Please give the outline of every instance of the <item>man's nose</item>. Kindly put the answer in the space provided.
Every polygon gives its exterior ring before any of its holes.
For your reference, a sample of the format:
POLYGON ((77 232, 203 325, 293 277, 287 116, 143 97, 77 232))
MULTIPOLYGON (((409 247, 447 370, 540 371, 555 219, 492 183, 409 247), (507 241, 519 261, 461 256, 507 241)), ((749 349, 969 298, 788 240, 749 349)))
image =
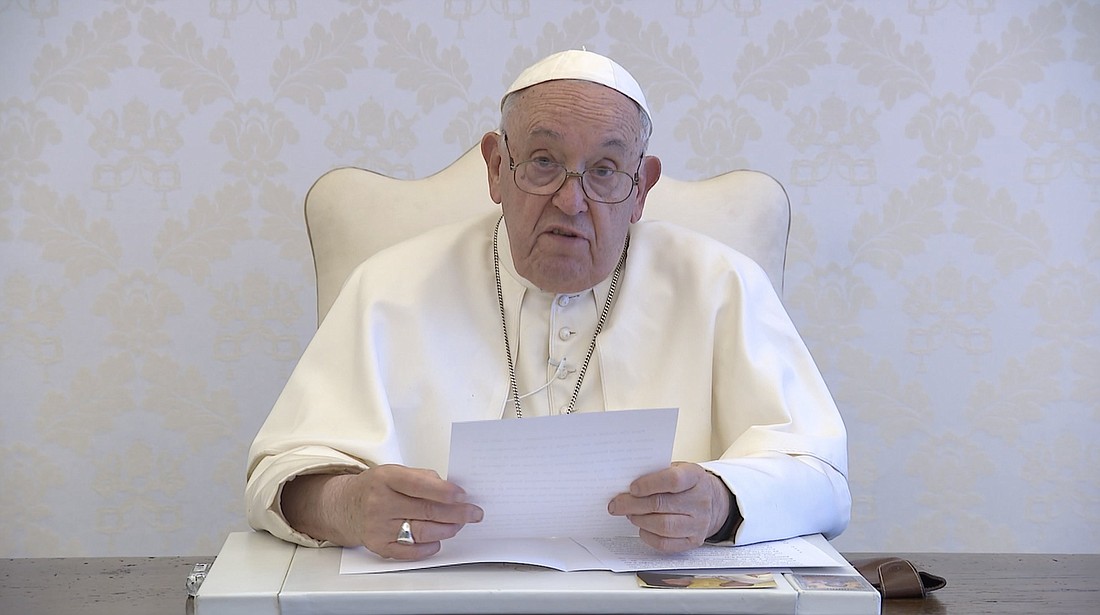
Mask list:
POLYGON ((556 206, 565 213, 569 215, 576 215, 587 210, 588 206, 587 197, 583 189, 582 182, 582 174, 574 172, 567 172, 565 179, 562 185, 554 195, 553 200, 556 206))

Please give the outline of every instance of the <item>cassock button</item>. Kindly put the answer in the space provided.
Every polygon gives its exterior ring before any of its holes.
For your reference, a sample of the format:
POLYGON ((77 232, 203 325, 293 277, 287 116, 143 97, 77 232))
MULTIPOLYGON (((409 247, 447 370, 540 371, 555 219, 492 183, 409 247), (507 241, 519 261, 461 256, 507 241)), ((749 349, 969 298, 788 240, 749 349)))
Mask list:
POLYGON ((565 341, 569 340, 575 333, 575 332, 567 327, 562 327, 559 331, 558 335, 560 340, 565 341))

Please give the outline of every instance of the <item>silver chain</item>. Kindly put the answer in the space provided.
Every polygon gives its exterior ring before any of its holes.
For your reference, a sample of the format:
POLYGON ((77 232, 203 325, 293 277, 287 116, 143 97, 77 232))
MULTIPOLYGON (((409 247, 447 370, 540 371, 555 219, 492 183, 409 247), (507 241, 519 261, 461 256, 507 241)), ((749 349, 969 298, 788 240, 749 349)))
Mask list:
MULTIPOLYGON (((500 313, 504 345, 509 373, 509 394, 514 403, 517 418, 523 417, 514 362, 512 356, 506 322, 505 308, 500 271, 499 242, 499 231, 503 216, 498 220, 493 236, 493 251, 495 282, 500 313)), ((596 346, 597 338, 601 331, 609 314, 629 249, 629 233, 625 239, 623 250, 617 265, 613 273, 607 296, 581 368, 569 404, 565 411, 566 415, 573 412, 582 384, 596 346)))

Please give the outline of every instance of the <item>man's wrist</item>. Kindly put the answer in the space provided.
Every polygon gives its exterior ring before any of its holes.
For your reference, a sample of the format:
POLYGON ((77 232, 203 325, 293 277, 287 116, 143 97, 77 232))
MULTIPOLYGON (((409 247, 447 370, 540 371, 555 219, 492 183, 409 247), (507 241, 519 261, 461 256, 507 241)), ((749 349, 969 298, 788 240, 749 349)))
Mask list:
POLYGON ((729 497, 729 512, 723 525, 713 534, 704 541, 710 543, 716 543, 729 541, 734 535, 742 520, 737 504, 736 497, 728 487, 724 487, 729 497))
POLYGON ((299 475, 284 485, 281 501, 282 512, 285 520, 296 531, 317 540, 342 544, 341 519, 339 506, 343 484, 352 475, 345 473, 299 475))

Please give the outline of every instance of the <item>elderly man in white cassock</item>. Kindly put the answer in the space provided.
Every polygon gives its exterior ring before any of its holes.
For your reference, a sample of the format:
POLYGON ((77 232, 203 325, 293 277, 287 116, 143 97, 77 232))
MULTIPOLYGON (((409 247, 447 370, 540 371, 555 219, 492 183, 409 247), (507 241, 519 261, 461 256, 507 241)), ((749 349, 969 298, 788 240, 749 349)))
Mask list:
POLYGON ((660 176, 661 162, 645 152, 652 124, 643 92, 632 76, 612 60, 588 51, 567 51, 550 56, 524 71, 503 97, 501 129, 481 139, 490 195, 503 212, 438 229, 378 253, 355 269, 307 349, 250 449, 246 493, 250 525, 297 544, 363 546, 384 557, 411 560, 429 557, 484 513, 459 485, 444 480, 451 422, 658 407, 680 408, 671 467, 635 479, 607 504, 608 514, 628 517, 646 543, 663 552, 685 551, 708 542, 742 544, 820 532, 833 537, 845 529, 850 515, 845 428, 826 386, 764 272, 748 258, 719 242, 664 222, 641 222, 646 196, 660 176))

